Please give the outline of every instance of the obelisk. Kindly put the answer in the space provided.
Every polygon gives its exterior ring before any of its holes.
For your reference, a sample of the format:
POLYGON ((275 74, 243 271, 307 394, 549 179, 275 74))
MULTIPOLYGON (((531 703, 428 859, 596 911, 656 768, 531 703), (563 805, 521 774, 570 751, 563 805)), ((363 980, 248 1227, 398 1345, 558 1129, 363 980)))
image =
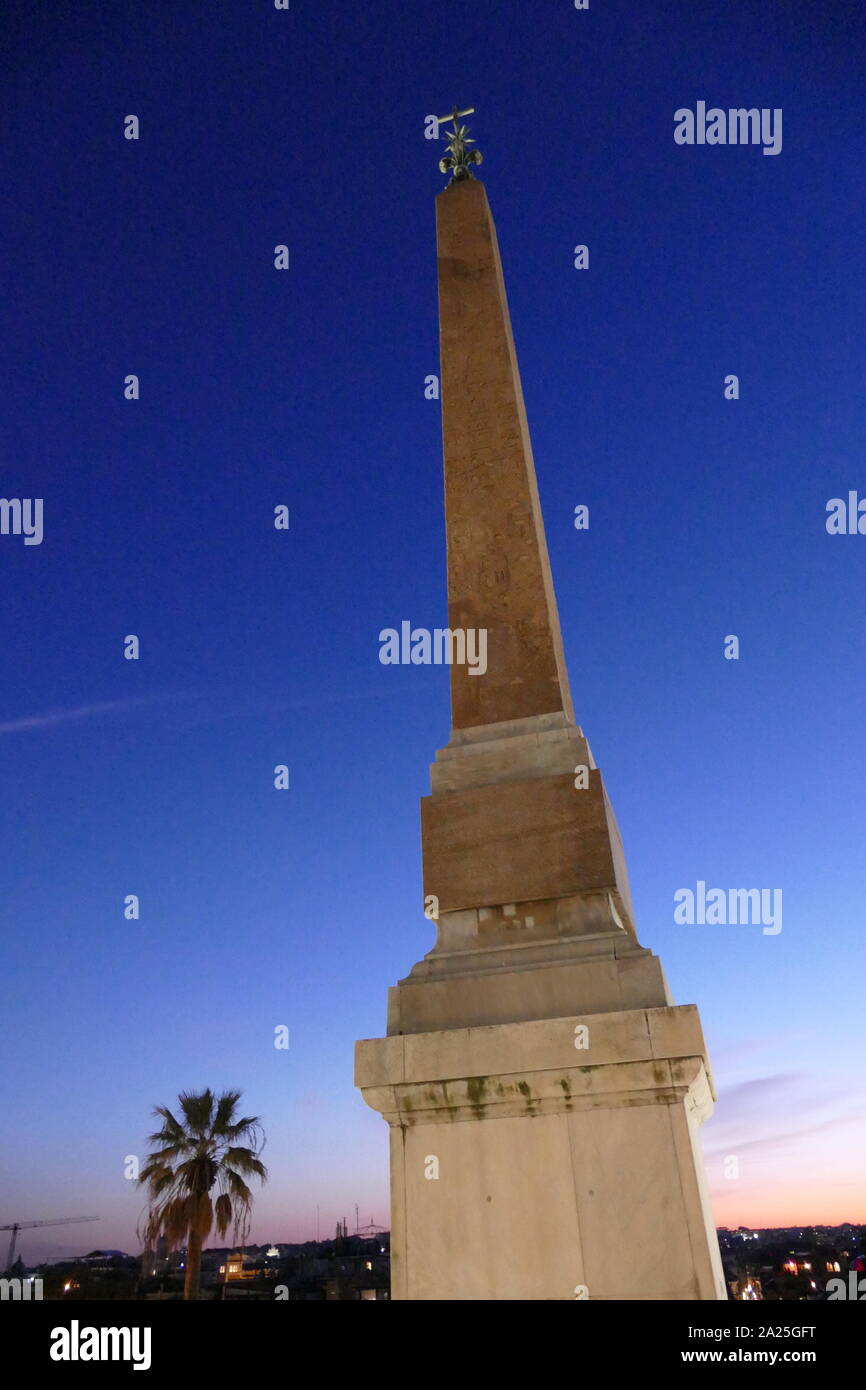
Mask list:
POLYGON ((599 771, 573 713, 525 411, 496 235, 484 187, 469 166, 480 161, 455 113, 447 166, 453 178, 437 199, 437 224, 449 629, 487 632, 487 667, 482 675, 466 664, 451 666, 452 732, 431 769, 431 792, 421 806, 424 895, 438 932, 434 947, 389 994, 387 1037, 356 1044, 356 1085, 391 1126, 392 1298, 414 1300, 725 1299, 726 1291, 704 1180, 697 1129, 711 1111, 714 1093, 697 1009, 673 1006, 658 958, 637 942, 620 836, 599 771))

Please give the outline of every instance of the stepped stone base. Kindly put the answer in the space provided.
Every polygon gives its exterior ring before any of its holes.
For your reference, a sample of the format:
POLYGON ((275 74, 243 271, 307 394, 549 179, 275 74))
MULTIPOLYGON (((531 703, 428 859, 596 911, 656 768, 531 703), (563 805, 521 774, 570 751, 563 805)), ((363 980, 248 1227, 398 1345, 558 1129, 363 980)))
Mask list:
POLYGON ((620 832, 600 774, 584 734, 568 715, 558 712, 453 732, 451 744, 439 751, 431 770, 431 795, 421 799, 424 894, 435 899, 441 915, 465 912, 483 904, 492 907, 562 899, 589 902, 593 896, 610 895, 617 924, 633 933, 633 914, 620 832), (575 786, 578 767, 587 785, 575 786))
POLYGON ((595 1014, 632 1009, 643 1006, 662 1007, 673 1003, 659 959, 622 930, 577 938, 567 938, 552 945, 548 939, 449 952, 432 951, 396 986, 388 990, 388 1035, 564 1017, 578 1011, 595 1014))

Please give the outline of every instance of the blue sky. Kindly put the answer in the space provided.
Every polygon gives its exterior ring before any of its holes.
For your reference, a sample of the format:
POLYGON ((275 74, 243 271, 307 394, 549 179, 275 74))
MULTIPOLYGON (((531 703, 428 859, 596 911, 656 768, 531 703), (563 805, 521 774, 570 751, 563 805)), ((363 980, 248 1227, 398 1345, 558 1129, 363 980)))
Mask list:
POLYGON ((0 834, 2 838, 4 1221, 99 1213, 102 1224, 21 1239, 25 1258, 100 1245, 132 1249, 141 1195, 122 1177, 125 1155, 143 1153, 151 1108, 192 1087, 237 1085, 264 1122, 272 1179, 257 1205, 254 1239, 305 1239, 344 1216, 387 1224, 387 1128, 352 1089, 353 1040, 383 1033, 387 990, 432 944, 421 909, 419 807, 435 750, 449 739, 447 672, 378 664, 379 629, 446 620, 439 406, 422 389, 438 358, 434 218, 441 146, 424 139, 424 116, 470 104, 505 269, 576 711, 602 769, 624 836, 640 939, 661 956, 677 1001, 699 1004, 721 1099, 704 1139, 716 1217, 724 1225, 864 1220, 863 1145, 866 538, 827 536, 826 501, 866 487, 864 464, 863 25, 857 7, 594 0, 586 13, 563 0, 425 6, 245 2, 104 7, 11 1, 1 25, 10 78, 2 118, 4 177, 14 194, 7 223, 2 496, 44 498, 43 544, 0 535, 0 834), (675 145, 673 111, 698 103, 783 109, 783 151, 675 145), (675 925, 672 894, 697 883, 783 889, 784 930, 675 925), (275 764, 290 766, 290 791, 273 790, 275 764), (140 661, 122 659, 127 633, 141 637, 140 661), (140 375, 141 400, 123 400, 126 374, 140 375), (141 920, 123 919, 126 894, 141 896, 141 920), (726 634, 740 636, 740 661, 722 658, 726 634), (575 244, 590 246, 590 270, 573 269, 575 244), (140 116, 141 139, 122 138, 126 114, 140 116), (288 533, 271 525, 277 504, 291 508, 288 533), (723 378, 740 376, 740 400, 724 400, 723 378), (577 503, 591 507, 588 532, 572 526, 577 503), (278 243, 290 246, 290 270, 273 269, 278 243), (289 1052, 272 1047, 278 1024, 290 1028, 289 1052), (740 1154, 740 1178, 723 1177, 728 1155, 740 1154))

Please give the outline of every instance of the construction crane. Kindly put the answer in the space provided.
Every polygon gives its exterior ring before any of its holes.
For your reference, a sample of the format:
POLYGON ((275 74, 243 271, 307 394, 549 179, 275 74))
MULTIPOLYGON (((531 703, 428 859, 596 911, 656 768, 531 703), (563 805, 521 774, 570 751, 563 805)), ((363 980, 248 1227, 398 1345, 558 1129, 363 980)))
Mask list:
POLYGON ((38 1227, 55 1226, 85 1222, 97 1221, 102 1218, 92 1216, 87 1217, 65 1218, 47 1220, 18 1222, 4 1225, 0 1225, 0 1230, 8 1230, 12 1232, 10 1242, 6 1268, 11 1269, 13 1263, 17 1238, 19 1230, 38 1227))

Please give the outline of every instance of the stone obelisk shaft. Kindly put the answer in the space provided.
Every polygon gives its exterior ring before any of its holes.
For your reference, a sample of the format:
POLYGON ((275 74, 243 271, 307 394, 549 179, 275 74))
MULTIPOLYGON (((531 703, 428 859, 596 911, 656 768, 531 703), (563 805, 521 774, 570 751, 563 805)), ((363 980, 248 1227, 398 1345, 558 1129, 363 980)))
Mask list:
POLYGON ((437 198, 437 227, 449 610, 450 629, 487 629, 487 672, 482 678, 464 664, 451 667, 453 730, 558 712, 573 716, 528 428, 497 240, 484 185, 471 178, 449 185, 437 198))

